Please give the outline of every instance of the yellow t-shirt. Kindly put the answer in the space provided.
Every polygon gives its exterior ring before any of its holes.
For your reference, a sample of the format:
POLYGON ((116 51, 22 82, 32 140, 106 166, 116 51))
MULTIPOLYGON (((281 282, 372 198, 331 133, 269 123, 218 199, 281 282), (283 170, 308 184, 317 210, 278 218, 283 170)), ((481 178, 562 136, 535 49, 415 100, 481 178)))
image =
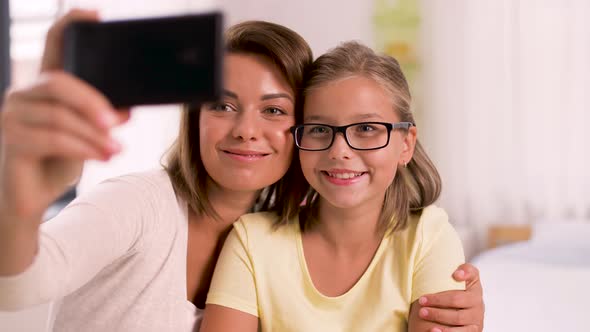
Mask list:
POLYGON ((270 213, 256 213, 243 216, 235 224, 226 241, 217 264, 208 297, 207 303, 233 308, 259 317, 261 331, 364 331, 406 331, 410 305, 422 295, 454 289, 464 289, 464 284, 455 282, 452 278, 453 271, 464 262, 464 254, 459 237, 448 221, 448 215, 441 209, 431 205, 425 209, 420 217, 413 217, 406 229, 384 237, 367 269, 355 285, 345 294, 335 297, 324 296, 314 286, 309 274, 303 252, 300 229, 298 221, 273 231, 272 225, 277 215, 270 213))

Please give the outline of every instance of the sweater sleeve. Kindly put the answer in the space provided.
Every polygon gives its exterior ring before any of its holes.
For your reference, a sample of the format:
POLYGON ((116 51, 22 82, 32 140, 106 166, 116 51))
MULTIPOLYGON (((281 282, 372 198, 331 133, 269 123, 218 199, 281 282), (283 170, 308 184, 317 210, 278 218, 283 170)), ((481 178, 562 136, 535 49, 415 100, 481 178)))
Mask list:
POLYGON ((32 264, 23 272, 15 276, 0 277, 0 310, 20 310, 30 306, 56 300, 73 292, 88 282, 108 265, 137 251, 142 244, 142 235, 150 221, 157 212, 156 201, 151 196, 155 189, 146 187, 149 183, 143 185, 133 175, 105 181, 100 184, 92 191, 76 199, 54 218, 41 225, 39 233, 39 245, 37 254, 32 264))

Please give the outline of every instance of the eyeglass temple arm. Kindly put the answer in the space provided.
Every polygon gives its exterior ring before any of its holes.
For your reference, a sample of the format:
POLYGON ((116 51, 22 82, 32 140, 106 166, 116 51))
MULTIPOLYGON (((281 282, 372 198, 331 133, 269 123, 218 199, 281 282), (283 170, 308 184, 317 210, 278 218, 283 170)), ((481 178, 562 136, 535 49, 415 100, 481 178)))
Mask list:
POLYGON ((400 122, 398 123, 394 123, 393 125, 393 129, 403 128, 404 129, 408 129, 413 126, 415 127, 416 126, 415 123, 411 122, 400 122))

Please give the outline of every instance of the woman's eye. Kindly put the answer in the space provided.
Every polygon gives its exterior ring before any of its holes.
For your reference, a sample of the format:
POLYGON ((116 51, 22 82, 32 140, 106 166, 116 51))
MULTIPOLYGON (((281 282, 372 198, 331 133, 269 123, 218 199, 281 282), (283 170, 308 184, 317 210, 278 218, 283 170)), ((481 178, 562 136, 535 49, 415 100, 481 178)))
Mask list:
POLYGON ((213 104, 209 106, 209 110, 220 112, 229 112, 233 111, 233 109, 230 105, 226 104, 213 104))
POLYGON ((280 115, 287 114, 282 110, 278 108, 272 107, 264 110, 264 111, 266 114, 275 115, 280 115))

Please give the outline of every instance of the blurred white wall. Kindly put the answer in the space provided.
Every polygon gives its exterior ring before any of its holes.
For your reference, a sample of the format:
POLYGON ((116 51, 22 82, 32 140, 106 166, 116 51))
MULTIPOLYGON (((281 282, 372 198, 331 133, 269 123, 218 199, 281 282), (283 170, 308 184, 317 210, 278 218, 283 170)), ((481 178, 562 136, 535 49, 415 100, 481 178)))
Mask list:
POLYGON ((292 1, 270 0, 218 0, 227 15, 229 25, 245 20, 254 19, 266 20, 282 24, 298 32, 309 42, 316 57, 336 45, 340 42, 353 39, 358 40, 370 46, 373 46, 373 25, 371 20, 373 15, 373 0, 326 0, 318 1, 308 0, 292 1))

